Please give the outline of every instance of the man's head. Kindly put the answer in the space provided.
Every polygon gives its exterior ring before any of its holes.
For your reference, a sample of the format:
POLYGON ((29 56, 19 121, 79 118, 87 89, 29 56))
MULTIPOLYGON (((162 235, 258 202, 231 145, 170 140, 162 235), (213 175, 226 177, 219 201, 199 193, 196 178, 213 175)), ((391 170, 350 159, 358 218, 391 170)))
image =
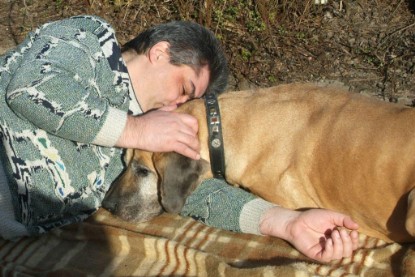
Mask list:
POLYGON ((207 66, 209 73, 209 83, 205 92, 221 93, 225 88, 227 83, 228 73, 226 59, 219 42, 216 38, 213 33, 197 23, 180 21, 174 21, 167 23, 154 26, 143 32, 132 40, 126 43, 123 47, 123 52, 134 50, 136 54, 143 54, 147 55, 150 50, 156 45, 161 42, 168 42, 168 52, 170 59, 170 63, 174 65, 188 65, 198 73, 207 66))

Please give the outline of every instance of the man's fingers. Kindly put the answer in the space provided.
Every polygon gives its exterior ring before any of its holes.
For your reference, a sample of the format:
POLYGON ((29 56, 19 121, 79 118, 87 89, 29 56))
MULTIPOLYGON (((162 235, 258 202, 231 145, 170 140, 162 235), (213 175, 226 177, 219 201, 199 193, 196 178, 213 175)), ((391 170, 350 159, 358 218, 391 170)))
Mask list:
POLYGON ((196 118, 190 115, 167 111, 173 108, 173 106, 166 106, 161 109, 152 111, 137 117, 130 117, 130 123, 126 129, 125 134, 117 145, 126 148, 135 148, 153 152, 176 152, 192 159, 200 159, 200 145, 198 137, 198 122, 196 118))
POLYGON ((334 224, 337 226, 341 227, 345 227, 352 230, 357 230, 359 226, 358 225, 352 218, 341 213, 334 213, 332 217, 333 223, 334 224))
POLYGON ((355 245, 357 242, 357 232, 351 233, 344 229, 339 230, 333 230, 329 238, 325 242, 324 248, 321 255, 321 260, 327 262, 333 260, 337 260, 341 259, 345 257, 350 257, 355 249, 355 245))
POLYGON ((338 230, 333 230, 331 236, 333 243, 333 254, 332 259, 341 259, 343 256, 344 247, 343 243, 342 238, 338 230))
POLYGON ((186 114, 177 114, 179 115, 182 122, 187 126, 192 129, 193 133, 195 133, 195 135, 198 131, 198 122, 196 118, 190 115, 186 114))
POLYGON ((190 158, 195 159, 199 159, 200 157, 199 153, 200 149, 200 145, 197 132, 198 132, 198 123, 196 119, 192 116, 185 114, 181 114, 181 120, 185 123, 179 131, 181 131, 177 139, 179 143, 175 151, 190 158))
POLYGON ((343 252, 342 256, 345 257, 349 257, 352 255, 353 249, 353 245, 352 240, 350 236, 348 231, 344 229, 340 229, 339 232, 340 236, 343 246, 343 252))
POLYGON ((334 249, 333 241, 331 238, 327 238, 325 242, 324 247, 321 252, 321 261, 326 262, 328 262, 332 260, 333 259, 333 255, 334 249))
POLYGON ((176 147, 174 151, 180 154, 195 160, 199 160, 200 159, 200 155, 198 151, 196 151, 184 144, 179 144, 178 147, 176 147))
POLYGON ((183 142, 190 146, 192 148, 196 150, 199 150, 200 148, 200 146, 198 134, 197 132, 193 133, 184 133, 183 136, 184 141, 183 142))
POLYGON ((352 230, 357 230, 359 227, 357 223, 353 219, 348 216, 346 216, 343 221, 344 227, 345 227, 352 230))
POLYGON ((359 244, 359 236, 357 231, 354 230, 350 232, 350 235, 352 243, 352 249, 355 250, 358 248, 359 244))
POLYGON ((198 132, 198 123, 196 118, 187 114, 182 114, 172 113, 172 116, 176 116, 179 120, 174 122, 177 124, 174 124, 171 135, 172 141, 172 151, 176 152, 192 159, 198 160, 200 157, 199 150, 200 152, 200 145, 197 132, 198 132))
POLYGON ((200 144, 198 138, 196 137, 189 136, 184 134, 182 138, 186 138, 183 140, 185 141, 181 140, 177 143, 180 144, 184 145, 184 147, 180 146, 177 146, 185 149, 188 148, 194 152, 200 153, 200 144))

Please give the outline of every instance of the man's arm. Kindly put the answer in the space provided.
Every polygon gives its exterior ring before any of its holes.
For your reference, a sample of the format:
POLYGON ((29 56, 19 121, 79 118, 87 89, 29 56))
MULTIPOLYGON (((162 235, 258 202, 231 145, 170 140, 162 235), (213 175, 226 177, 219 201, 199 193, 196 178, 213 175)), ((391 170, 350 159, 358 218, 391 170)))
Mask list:
POLYGON ((245 233, 260 234, 259 226, 261 215, 266 211, 275 205, 259 198, 241 189, 236 188, 229 185, 223 180, 215 179, 209 179, 201 183, 192 194, 188 197, 180 215, 192 217, 210 226, 232 231, 245 233))
POLYGON ((230 186, 224 180, 210 179, 202 182, 188 198, 182 210, 180 215, 189 216, 210 226, 233 231, 274 236, 285 239, 305 255, 313 259, 324 262, 351 256, 353 250, 357 249, 358 243, 357 224, 350 217, 332 211, 321 209, 312 209, 302 212, 283 208, 259 198, 241 189, 230 186), (352 230, 348 231, 342 227, 352 230))
POLYGON ((20 117, 26 120, 35 126, 59 137, 79 142, 96 144, 106 146, 113 146, 119 137, 127 121, 128 99, 126 85, 114 77, 118 74, 128 74, 120 72, 117 73, 112 69, 97 36, 95 29, 104 30, 113 35, 112 29, 91 17, 86 18, 68 19, 44 25, 31 35, 30 42, 26 47, 21 49, 22 60, 18 68, 14 69, 13 75, 7 87, 6 100, 10 108, 20 117), (81 24, 82 28, 77 25, 81 24))

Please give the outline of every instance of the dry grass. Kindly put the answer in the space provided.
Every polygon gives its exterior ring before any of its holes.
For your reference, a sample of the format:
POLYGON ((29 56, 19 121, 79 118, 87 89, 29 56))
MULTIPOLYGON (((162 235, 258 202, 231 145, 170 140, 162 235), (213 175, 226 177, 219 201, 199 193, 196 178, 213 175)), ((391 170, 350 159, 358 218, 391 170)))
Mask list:
POLYGON ((177 0, 56 0, 52 2, 45 0, 12 0, 6 18, 10 19, 11 29, 16 41, 21 41, 26 32, 44 22, 78 14, 97 14, 108 20, 115 26, 121 43, 133 38, 139 32, 151 25, 171 20, 192 20, 209 27, 223 43, 233 75, 232 88, 244 88, 248 86, 269 86, 284 82, 301 81, 340 81, 355 90, 376 95, 386 100, 398 101, 411 105, 415 95, 413 88, 415 84, 415 17, 413 11, 413 0, 330 0, 328 5, 314 5, 314 0, 205 0, 199 1, 177 0))

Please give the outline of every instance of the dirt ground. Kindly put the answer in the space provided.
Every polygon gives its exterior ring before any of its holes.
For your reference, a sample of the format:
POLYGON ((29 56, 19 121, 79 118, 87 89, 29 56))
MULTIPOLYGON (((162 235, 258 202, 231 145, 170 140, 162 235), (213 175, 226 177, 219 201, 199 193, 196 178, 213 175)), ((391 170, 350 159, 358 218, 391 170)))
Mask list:
POLYGON ((112 23, 118 35, 119 42, 124 43, 149 26, 162 22, 173 20, 190 20, 198 22, 210 28, 222 42, 228 58, 232 75, 228 89, 244 89, 250 87, 266 87, 283 83, 298 81, 307 81, 333 83, 347 87, 351 90, 390 101, 415 107, 415 0, 329 0, 327 5, 316 5, 313 0, 249 0, 245 1, 229 0, 204 0, 200 1, 178 0, 101 0, 0 0, 0 54, 23 40, 28 31, 45 22, 80 14, 96 14, 112 23))

